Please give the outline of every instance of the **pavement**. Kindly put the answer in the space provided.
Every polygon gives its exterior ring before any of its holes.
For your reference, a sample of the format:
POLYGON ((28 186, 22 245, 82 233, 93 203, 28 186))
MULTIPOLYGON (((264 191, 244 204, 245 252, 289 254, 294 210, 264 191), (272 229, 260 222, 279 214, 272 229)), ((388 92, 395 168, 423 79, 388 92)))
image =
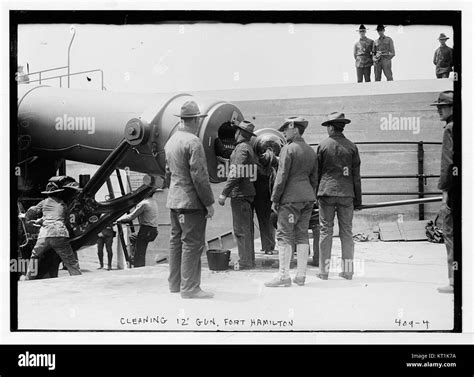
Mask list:
MULTIPOLYGON (((18 323, 21 330, 50 330, 189 331, 334 331, 338 330, 415 331, 449 330, 453 328, 453 295, 437 293, 436 287, 447 284, 445 245, 426 242, 356 242, 355 276, 350 282, 339 277, 340 245, 339 238, 334 238, 332 271, 327 282, 316 277, 319 268, 308 266, 306 285, 301 287, 294 284, 288 288, 266 288, 263 283, 275 276, 276 268, 262 267, 248 271, 210 271, 203 255, 202 288, 216 294, 212 300, 186 300, 168 291, 168 266, 166 262, 141 268, 109 271, 97 269, 96 251, 92 246, 79 252, 83 276, 69 277, 67 271, 60 271, 60 278, 18 282, 18 323)), ((257 253, 257 261, 278 256, 266 257, 257 253)), ((236 259, 235 248, 231 258, 236 259)), ((259 250, 258 239, 255 250, 259 250)))

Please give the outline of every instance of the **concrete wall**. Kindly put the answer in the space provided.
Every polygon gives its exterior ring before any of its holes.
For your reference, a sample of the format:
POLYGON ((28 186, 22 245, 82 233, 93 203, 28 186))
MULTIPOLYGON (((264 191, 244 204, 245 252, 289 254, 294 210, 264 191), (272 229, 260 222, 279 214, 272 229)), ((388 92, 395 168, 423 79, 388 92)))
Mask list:
MULTIPOLYGON (((438 93, 444 90, 452 89, 452 80, 434 80, 400 81, 334 85, 208 92, 207 95, 219 95, 226 99, 234 102, 241 110, 247 119, 253 121, 257 128, 271 127, 278 128, 286 117, 299 115, 304 117, 310 122, 304 137, 308 143, 318 143, 327 137, 326 127, 320 125, 332 111, 342 111, 352 122, 346 128, 345 135, 354 142, 379 141, 441 142, 442 138, 443 124, 439 119, 436 108, 428 105, 437 99, 438 93), (411 129, 387 129, 384 123, 394 119, 399 117, 409 118, 413 121, 411 129)), ((359 149, 362 162, 361 175, 401 175, 418 174, 417 145, 360 145, 359 149)), ((363 192, 418 192, 418 179, 363 179, 363 192)), ((400 212, 407 219, 418 219, 418 206, 391 207, 378 209, 366 210, 357 214, 363 223, 371 224, 381 221, 396 220, 400 212)), ((440 156, 441 147, 437 145, 426 145, 424 157, 424 174, 439 174, 440 156)), ((366 203, 417 198, 413 195, 395 195, 379 196, 365 195, 362 200, 366 203)), ((435 216, 439 208, 439 203, 425 205, 426 219, 435 216)), ((437 192, 437 178, 429 178, 424 187, 426 192, 437 192)))

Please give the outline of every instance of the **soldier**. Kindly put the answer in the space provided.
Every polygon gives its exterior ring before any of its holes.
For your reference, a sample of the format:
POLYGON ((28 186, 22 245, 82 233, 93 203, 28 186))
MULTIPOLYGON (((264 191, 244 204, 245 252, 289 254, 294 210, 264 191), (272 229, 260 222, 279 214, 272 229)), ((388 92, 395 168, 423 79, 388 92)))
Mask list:
POLYGON ((389 37, 385 35, 385 26, 380 24, 379 24, 376 29, 380 37, 374 41, 373 54, 375 81, 381 81, 382 74, 382 70, 388 82, 389 81, 393 81, 392 67, 392 63, 391 61, 395 55, 395 52, 393 40, 389 37))
POLYGON ((230 157, 229 172, 227 181, 221 194, 218 199, 219 204, 223 206, 227 197, 231 197, 231 204, 234 234, 236 238, 239 257, 239 261, 234 267, 235 270, 253 269, 255 266, 253 208, 252 204, 255 196, 255 188, 253 183, 257 178, 257 168, 255 154, 250 143, 251 136, 257 136, 253 133, 254 125, 250 122, 245 120, 234 126, 238 128, 235 133, 236 146, 230 157))
POLYGON ((441 121, 445 121, 446 125, 444 126, 442 150, 441 161, 441 170, 438 188, 443 191, 443 196, 441 212, 443 223, 443 234, 447 252, 447 257, 449 286, 437 288, 440 293, 454 293, 454 275, 453 262, 454 258, 453 241, 453 223, 452 208, 454 200, 453 163, 453 91, 445 91, 440 93, 437 101, 431 104, 431 106, 437 106, 439 116, 441 121))
POLYGON ((436 49, 434 54, 433 63, 436 67, 435 72, 437 78, 448 78, 453 66, 453 48, 446 46, 446 40, 450 38, 445 35, 446 34, 441 33, 438 39, 440 43, 440 47, 436 49))
POLYGON ((275 251, 275 229, 271 222, 271 193, 278 163, 278 159, 275 154, 272 148, 268 147, 262 155, 258 156, 257 179, 254 183, 256 193, 253 205, 258 221, 262 247, 262 251, 266 254, 273 255, 275 251))
POLYGON ((308 125, 308 121, 300 117, 289 117, 278 130, 283 132, 288 143, 281 150, 277 174, 271 198, 272 202, 272 209, 278 214, 277 237, 279 252, 279 272, 277 277, 264 284, 268 287, 292 286, 289 272, 293 246, 296 245, 297 257, 297 274, 293 281, 300 286, 304 285, 305 281, 309 250, 309 240, 308 233, 309 223, 316 197, 315 192, 317 185, 317 164, 316 153, 301 137, 308 125))
POLYGON ((116 221, 126 223, 131 222, 138 217, 139 221, 139 231, 132 234, 130 240, 133 245, 133 267, 141 267, 145 266, 146 260, 146 252, 148 244, 156 239, 158 232, 157 228, 158 224, 158 206, 157 202, 153 197, 154 193, 159 189, 154 188, 149 195, 149 197, 141 201, 129 215, 125 214, 116 221))
POLYGON ((203 291, 200 287, 201 277, 201 256, 205 247, 205 234, 207 218, 212 218, 214 211, 213 205, 214 201, 213 194, 210 185, 204 148, 200 140, 196 135, 202 118, 208 116, 200 114, 199 106, 193 101, 186 101, 181 108, 180 117, 182 122, 177 131, 173 134, 165 145, 166 167, 166 173, 165 184, 169 186, 167 202, 167 206, 170 210, 171 227, 169 266, 170 270, 169 279, 169 287, 171 292, 181 292, 181 297, 186 299, 197 298, 205 299, 214 297, 212 293, 203 291))
POLYGON ((362 23, 358 30, 360 38, 354 45, 354 56, 356 69, 357 79, 358 83, 362 82, 364 78, 366 82, 370 82, 371 68, 373 64, 372 54, 374 46, 374 41, 366 37, 366 33, 367 29, 362 23))
POLYGON ((354 243, 352 236, 352 230, 353 210, 358 208, 362 204, 361 193, 360 159, 357 147, 342 134, 346 124, 350 123, 343 113, 335 112, 328 115, 328 120, 321 124, 327 127, 329 137, 320 143, 317 150, 319 172, 318 173, 318 186, 317 195, 319 206, 320 232, 320 248, 319 277, 324 280, 328 279, 331 257, 334 217, 337 212, 342 250, 342 271, 339 276, 351 281, 353 274, 354 243))
POLYGON ((112 248, 113 240, 115 233, 111 224, 103 229, 98 235, 97 243, 98 251, 98 257, 100 265, 98 269, 103 269, 104 266, 103 261, 103 255, 104 257, 103 251, 104 245, 107 252, 107 266, 108 264, 107 270, 111 271, 112 267, 113 252, 112 248))
POLYGON ((66 226, 66 212, 67 208, 66 204, 59 194, 65 190, 59 187, 56 183, 50 181, 42 193, 49 196, 35 206, 29 208, 26 217, 31 212, 37 212, 43 216, 35 222, 41 226, 36 243, 32 252, 25 279, 30 280, 34 279, 32 271, 36 270, 34 265, 48 249, 52 248, 59 256, 71 276, 77 275, 81 275, 81 273, 78 260, 69 242, 69 232, 66 226))

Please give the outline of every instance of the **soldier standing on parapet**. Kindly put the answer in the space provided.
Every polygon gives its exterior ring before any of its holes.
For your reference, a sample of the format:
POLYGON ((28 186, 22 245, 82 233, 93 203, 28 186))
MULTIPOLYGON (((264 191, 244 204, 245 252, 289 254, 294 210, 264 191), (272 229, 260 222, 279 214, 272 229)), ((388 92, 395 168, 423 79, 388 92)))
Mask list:
POLYGON ((437 101, 431 104, 431 106, 437 106, 439 116, 441 120, 446 122, 444 128, 441 161, 441 170, 438 188, 442 190, 443 194, 442 206, 441 211, 443 223, 443 234, 445 245, 446 245, 449 283, 448 286, 437 288, 440 293, 454 293, 454 270, 453 266, 454 260, 453 231, 453 223, 452 208, 454 200, 453 164, 453 91, 445 91, 440 93, 437 101))
POLYGON ((436 67, 435 72, 437 78, 448 78, 450 73, 453 69, 453 48, 446 46, 446 40, 450 38, 445 35, 446 34, 441 33, 438 39, 440 43, 440 47, 436 49, 433 59, 433 63, 436 67))
POLYGON ((201 277, 201 256, 205 247, 205 234, 207 218, 211 218, 214 213, 213 203, 214 199, 210 185, 204 148, 200 140, 196 135, 202 118, 208 115, 201 115, 197 104, 193 101, 187 101, 182 106, 180 115, 175 115, 181 118, 182 122, 177 130, 169 139, 165 146, 166 166, 165 185, 169 186, 167 202, 167 206, 170 210, 171 227, 169 266, 170 270, 169 279, 169 288, 171 292, 180 292, 182 298, 213 298, 213 293, 203 291, 200 287, 201 277))
POLYGON ((292 117, 285 120, 279 131, 283 132, 288 143, 281 150, 278 169, 271 198, 273 203, 272 208, 278 215, 277 236, 279 251, 279 272, 277 277, 264 284, 268 287, 291 287, 291 279, 289 273, 291 258, 293 250, 293 245, 296 245, 297 257, 297 274, 293 281, 300 286, 304 285, 305 281, 309 250, 309 240, 308 233, 309 223, 316 197, 317 178, 318 166, 315 152, 301 137, 308 125, 308 121, 300 117, 292 117))
POLYGON ((385 36, 385 26, 380 24, 379 24, 376 29, 380 37, 374 42, 373 54, 374 66, 375 81, 381 81, 382 74, 382 70, 388 82, 389 81, 393 81, 392 64, 392 60, 395 55, 394 43, 391 37, 385 36))
POLYGON ((362 23, 358 30, 360 38, 354 45, 354 56, 356 69, 357 79, 358 84, 364 80, 366 82, 370 82, 371 70, 373 63, 372 55, 373 51, 374 41, 366 37, 366 28, 362 23))

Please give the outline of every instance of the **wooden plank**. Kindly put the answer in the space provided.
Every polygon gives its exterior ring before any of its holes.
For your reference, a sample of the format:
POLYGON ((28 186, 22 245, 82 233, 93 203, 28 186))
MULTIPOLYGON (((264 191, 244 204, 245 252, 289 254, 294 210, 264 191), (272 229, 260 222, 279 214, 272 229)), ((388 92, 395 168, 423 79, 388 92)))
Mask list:
POLYGON ((222 249, 221 241, 222 240, 218 237, 212 239, 207 242, 208 244, 208 248, 209 250, 213 249, 217 249, 218 250, 222 249))
POLYGON ((408 221, 398 224, 402 231, 405 237, 405 241, 416 241, 427 240, 426 232, 425 228, 428 221, 426 219, 421 221, 408 221))
POLYGON ((397 222, 389 222, 387 223, 379 223, 379 229, 380 239, 383 241, 399 241, 403 240, 403 238, 400 232, 400 230, 397 222))
POLYGON ((227 250, 234 248, 237 245, 232 232, 229 232, 222 235, 221 236, 222 245, 222 249, 227 250))

